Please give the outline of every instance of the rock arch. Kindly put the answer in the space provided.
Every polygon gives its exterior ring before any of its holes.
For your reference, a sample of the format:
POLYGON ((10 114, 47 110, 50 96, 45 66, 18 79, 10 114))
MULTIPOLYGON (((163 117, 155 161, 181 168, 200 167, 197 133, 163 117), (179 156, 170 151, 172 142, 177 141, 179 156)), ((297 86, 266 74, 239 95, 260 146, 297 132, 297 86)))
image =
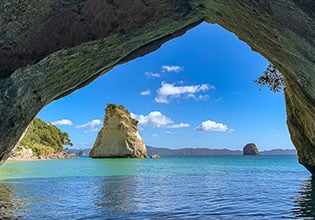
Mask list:
POLYGON ((315 79, 314 75, 315 65, 315 2, 311 0, 254 0, 250 1, 236 0, 221 1, 185 0, 71 0, 61 1, 57 0, 45 1, 26 0, 22 1, 5 1, 0 6, 0 160, 4 161, 34 116, 46 105, 52 101, 64 96, 85 85, 115 66, 153 51, 165 42, 184 33, 201 22, 216 23, 234 33, 254 50, 260 53, 276 66, 284 75, 287 87, 285 92, 287 111, 287 122, 293 143, 298 151, 299 160, 310 172, 315 173, 315 79))

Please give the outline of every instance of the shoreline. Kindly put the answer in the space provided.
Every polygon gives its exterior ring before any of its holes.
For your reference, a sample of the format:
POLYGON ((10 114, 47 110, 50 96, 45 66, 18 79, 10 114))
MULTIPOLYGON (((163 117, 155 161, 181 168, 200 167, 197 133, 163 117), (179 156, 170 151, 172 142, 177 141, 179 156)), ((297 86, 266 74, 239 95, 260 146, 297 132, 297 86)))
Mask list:
POLYGON ((69 159, 80 158, 76 156, 73 157, 63 158, 45 158, 37 159, 39 158, 23 159, 24 158, 16 159, 8 159, 4 162, 6 163, 7 162, 20 162, 35 161, 41 161, 52 160, 56 160, 69 159))
POLYGON ((5 162, 24 161, 34 161, 47 160, 51 160, 68 159, 77 158, 77 156, 75 155, 70 155, 66 153, 62 152, 61 153, 49 155, 39 156, 34 156, 24 157, 20 155, 18 156, 13 156, 8 158, 5 162))

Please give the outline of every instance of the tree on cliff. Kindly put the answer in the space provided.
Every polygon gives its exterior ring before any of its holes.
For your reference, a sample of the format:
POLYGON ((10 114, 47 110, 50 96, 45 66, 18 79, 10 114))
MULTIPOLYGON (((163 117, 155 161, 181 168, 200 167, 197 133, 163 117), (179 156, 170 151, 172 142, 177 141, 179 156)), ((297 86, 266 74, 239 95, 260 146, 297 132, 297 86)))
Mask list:
POLYGON ((273 64, 269 63, 267 68, 266 69, 263 73, 264 74, 257 79, 253 81, 260 86, 268 86, 271 91, 274 92, 278 92, 282 91, 285 87, 285 84, 284 79, 282 74, 273 64))
POLYGON ((63 150, 64 145, 68 145, 73 146, 69 137, 68 133, 62 131, 55 126, 51 124, 45 122, 38 118, 35 118, 31 123, 24 137, 21 141, 20 144, 27 147, 31 148, 36 155, 42 155, 47 154, 58 153, 63 150))

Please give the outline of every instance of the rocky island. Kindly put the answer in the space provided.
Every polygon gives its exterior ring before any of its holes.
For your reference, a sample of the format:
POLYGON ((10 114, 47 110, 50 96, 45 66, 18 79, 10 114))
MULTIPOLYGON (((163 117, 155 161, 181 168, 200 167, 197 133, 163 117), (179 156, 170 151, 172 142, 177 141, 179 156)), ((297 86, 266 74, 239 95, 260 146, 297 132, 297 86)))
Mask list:
POLYGON ((124 158, 147 158, 147 154, 146 147, 143 140, 139 135, 137 127, 138 121, 132 118, 129 112, 122 105, 118 106, 114 104, 107 104, 106 111, 103 128, 99 132, 93 147, 90 153, 90 157, 97 158, 117 158, 115 157, 124 158))
POLYGON ((254 143, 250 143, 246 145, 243 149, 243 155, 259 155, 259 151, 255 144, 254 143))

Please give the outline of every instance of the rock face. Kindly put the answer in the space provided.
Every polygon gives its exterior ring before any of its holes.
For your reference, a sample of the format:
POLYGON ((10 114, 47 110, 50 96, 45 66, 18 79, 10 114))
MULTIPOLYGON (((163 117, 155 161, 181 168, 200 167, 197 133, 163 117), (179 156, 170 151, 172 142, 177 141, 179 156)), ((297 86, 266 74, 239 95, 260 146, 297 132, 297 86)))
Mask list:
POLYGON ((143 1, 113 0, 69 0, 65 1, 53 0, 24 0, 22 1, 6 1, 0 4, 0 161, 5 161, 25 129, 38 112, 50 102, 66 95, 87 84, 117 65, 148 53, 156 49, 165 42, 182 34, 202 22, 217 23, 235 34, 253 49, 265 57, 283 73, 287 87, 285 91, 287 110, 287 122, 292 140, 298 152, 299 161, 311 172, 315 174, 315 79, 314 74, 315 64, 315 0, 246 1, 242 0, 213 1, 195 0, 147 0, 143 1))
POLYGON ((9 156, 8 160, 31 160, 35 157, 33 157, 33 153, 32 149, 28 148, 24 146, 16 146, 11 152, 9 156))
POLYGON ((255 144, 254 143, 250 143, 246 145, 243 149, 243 155, 259 155, 259 151, 255 144))
POLYGON ((129 112, 122 106, 117 106, 113 104, 109 104, 106 109, 106 115, 105 115, 103 128, 99 132, 93 147, 90 153, 90 157, 97 158, 127 157, 130 158, 146 158, 147 156, 146 148, 143 140, 138 133, 137 128, 138 121, 132 118, 129 112))
POLYGON ((161 158, 158 154, 154 154, 150 156, 150 158, 157 159, 157 158, 161 158))

